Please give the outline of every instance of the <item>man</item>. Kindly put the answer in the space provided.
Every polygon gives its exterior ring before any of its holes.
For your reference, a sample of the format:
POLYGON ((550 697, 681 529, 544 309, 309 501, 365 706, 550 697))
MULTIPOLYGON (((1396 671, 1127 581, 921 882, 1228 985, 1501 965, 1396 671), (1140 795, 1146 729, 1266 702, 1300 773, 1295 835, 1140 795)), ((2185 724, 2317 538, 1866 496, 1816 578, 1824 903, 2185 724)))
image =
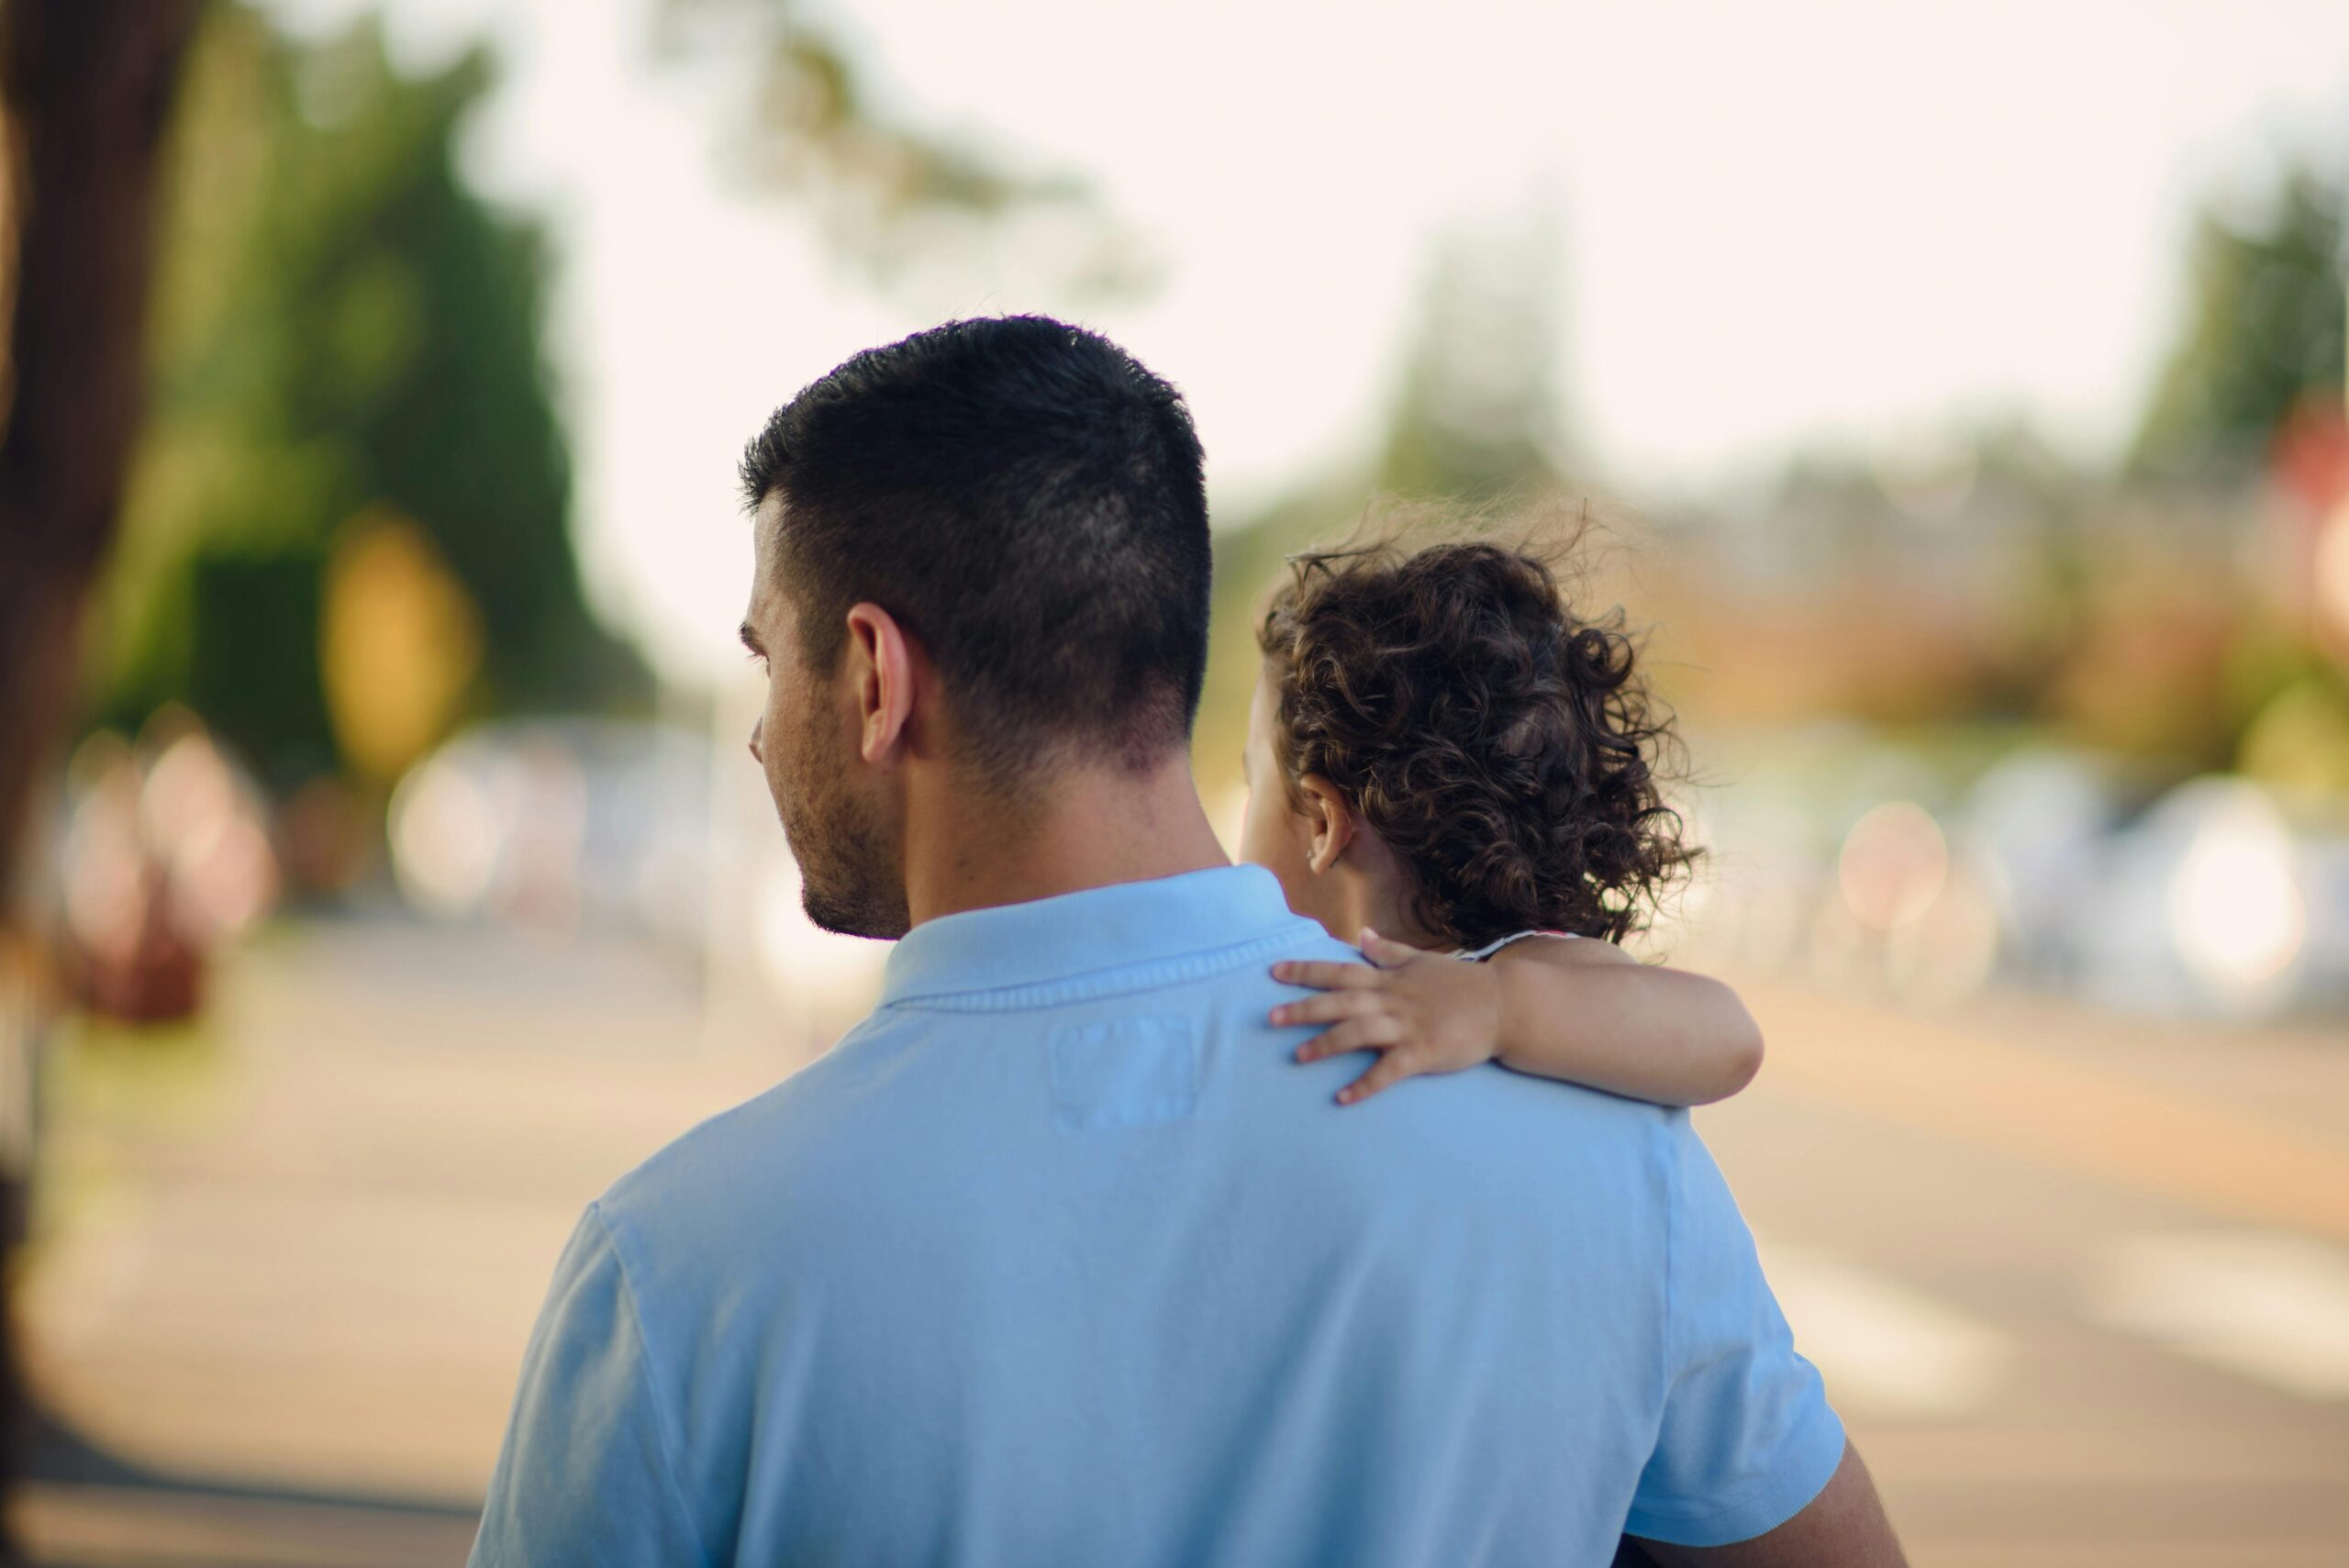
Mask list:
POLYGON ((1681 1114, 1494 1070, 1475 1070, 1340 1112, 1330 1093, 1356 1063, 1291 1062, 1296 1035, 1269 1029, 1275 959, 1353 956, 1285 906, 1268 873, 1227 864, 1193 790, 1186 745, 1206 662, 1210 550, 1198 444, 1179 395, 1103 339, 1047 319, 960 321, 851 359, 778 411, 744 460, 758 559, 745 639, 769 667, 769 699, 753 738, 819 925, 897 942, 875 1013, 816 1065, 674 1143, 591 1206, 570 1243, 532 1341, 473 1560, 479 1564, 1606 1564, 1627 1529, 1664 1562, 1894 1564, 1899 1553, 1810 1367, 1795 1355, 1729 1195, 1681 1114))

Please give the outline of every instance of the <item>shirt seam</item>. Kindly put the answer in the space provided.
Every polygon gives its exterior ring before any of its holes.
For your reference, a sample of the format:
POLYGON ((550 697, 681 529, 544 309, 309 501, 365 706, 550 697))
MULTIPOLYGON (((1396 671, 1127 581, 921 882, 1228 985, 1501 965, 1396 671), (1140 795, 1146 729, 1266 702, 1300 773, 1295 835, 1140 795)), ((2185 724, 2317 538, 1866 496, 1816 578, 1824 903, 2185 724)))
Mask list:
POLYGON ((1659 1399, 1660 1418, 1666 1417, 1677 1367, 1677 1304, 1676 1279, 1678 1269, 1681 1151, 1676 1138, 1681 1129, 1666 1118, 1666 1136, 1661 1140, 1665 1190, 1664 1309, 1659 1399))
MULTIPOLYGON (((1757 1498, 1774 1494, 1788 1483, 1785 1470, 1775 1470, 1757 1477, 1726 1501, 1710 1504, 1698 1512, 1669 1504, 1662 1507, 1634 1505, 1630 1513, 1633 1518, 1681 1527, 1697 1528, 1750 1508, 1757 1498)), ((1831 1422, 1838 1433, 1848 1440, 1848 1434, 1831 1406, 1821 1401, 1814 1403, 1800 1430, 1800 1440, 1805 1443, 1826 1432, 1826 1424, 1831 1422)))
POLYGON ((1280 930, 1219 947, 1140 963, 1122 964, 1067 976, 1003 987, 912 993, 885 1000, 883 1008, 948 1012, 990 1012, 1023 1010, 1161 988, 1241 966, 1252 957, 1278 951, 1299 938, 1296 930, 1280 930))
POLYGON ((643 1354, 639 1368, 652 1411, 655 1440, 660 1451, 667 1494, 696 1550, 696 1560, 707 1568, 715 1562, 685 1491, 682 1477, 683 1430, 663 1397, 659 1380, 654 1374, 654 1356, 648 1325, 632 1280, 624 1246, 614 1228, 604 1218, 598 1200, 591 1203, 587 1212, 612 1249, 620 1282, 622 1298, 643 1354))

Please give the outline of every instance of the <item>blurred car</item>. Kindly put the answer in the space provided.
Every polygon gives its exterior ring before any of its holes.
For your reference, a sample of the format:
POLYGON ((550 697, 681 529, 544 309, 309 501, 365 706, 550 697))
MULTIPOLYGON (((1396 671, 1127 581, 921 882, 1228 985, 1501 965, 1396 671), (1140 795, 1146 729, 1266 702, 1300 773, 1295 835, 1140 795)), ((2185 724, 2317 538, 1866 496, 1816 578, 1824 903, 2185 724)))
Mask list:
POLYGON ((711 869, 710 740, 707 733, 683 727, 608 719, 551 718, 489 723, 462 732, 409 772, 393 795, 387 827, 395 880, 412 907, 440 919, 481 918, 623 929, 696 947, 705 937, 711 869))

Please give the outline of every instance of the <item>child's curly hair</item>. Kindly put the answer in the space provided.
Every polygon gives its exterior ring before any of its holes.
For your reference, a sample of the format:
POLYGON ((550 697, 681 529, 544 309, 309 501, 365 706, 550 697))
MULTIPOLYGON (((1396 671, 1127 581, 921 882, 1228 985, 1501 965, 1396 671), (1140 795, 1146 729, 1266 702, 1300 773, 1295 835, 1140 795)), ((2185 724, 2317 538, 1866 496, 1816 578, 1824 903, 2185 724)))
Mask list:
POLYGON ((1396 853, 1418 883, 1414 914, 1422 929, 1467 948, 1531 928, 1615 940, 1645 927, 1667 884, 1686 873, 1701 851, 1683 842, 1684 821, 1661 795, 1656 754, 1677 744, 1669 714, 1650 695, 1619 606, 1603 622, 1583 621, 1566 606, 1552 561, 1562 552, 1469 539, 1410 547, 1391 533, 1381 539, 1293 557, 1257 633, 1277 698, 1275 754, 1293 795, 1302 776, 1326 777, 1396 853))

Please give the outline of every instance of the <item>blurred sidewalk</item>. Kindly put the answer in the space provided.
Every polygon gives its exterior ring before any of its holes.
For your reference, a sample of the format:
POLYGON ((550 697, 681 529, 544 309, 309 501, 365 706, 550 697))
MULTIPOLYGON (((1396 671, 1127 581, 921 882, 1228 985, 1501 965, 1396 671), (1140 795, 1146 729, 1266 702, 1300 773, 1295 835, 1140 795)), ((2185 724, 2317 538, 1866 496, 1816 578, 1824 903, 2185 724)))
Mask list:
POLYGON ((24 1314, 36 1386, 56 1417, 120 1465, 155 1476, 298 1495, 275 1496, 61 1485, 28 1498, 28 1533, 53 1556, 76 1562, 461 1562, 513 1391, 521 1350, 560 1250, 579 1213, 610 1181, 699 1119, 768 1087, 802 1057, 795 1042, 711 1042, 703 1028, 697 976, 665 956, 622 945, 356 919, 285 928, 238 962, 203 1032, 183 1039, 99 1038, 63 1054, 51 1083, 43 1237, 31 1261, 24 1314), (438 1505, 338 1511, 328 1498, 438 1505))
MULTIPOLYGON (((696 1121, 769 1086, 805 1054, 792 1038, 709 1037, 695 975, 642 949, 356 919, 286 928, 239 961, 206 1032, 182 1040, 95 1039, 65 1054, 52 1084, 45 1240, 32 1260, 25 1313, 39 1389, 88 1452, 58 1442, 22 1516, 47 1561, 83 1563, 453 1564, 462 1562, 540 1293, 580 1208, 613 1178, 696 1121)), ((1876 1469, 1919 1565, 2340 1564, 2349 1551, 2349 1048, 2322 1033, 2140 1023, 2033 998, 2000 997, 1928 1020, 1750 975, 1742 978, 1774 1052, 1760 1085, 1701 1120, 1739 1192, 1788 1309, 1876 1469), (2284 1302, 2286 1319, 2241 1327, 2244 1299, 2284 1302), (2164 1318, 2180 1302, 2210 1321, 2164 1318)))

